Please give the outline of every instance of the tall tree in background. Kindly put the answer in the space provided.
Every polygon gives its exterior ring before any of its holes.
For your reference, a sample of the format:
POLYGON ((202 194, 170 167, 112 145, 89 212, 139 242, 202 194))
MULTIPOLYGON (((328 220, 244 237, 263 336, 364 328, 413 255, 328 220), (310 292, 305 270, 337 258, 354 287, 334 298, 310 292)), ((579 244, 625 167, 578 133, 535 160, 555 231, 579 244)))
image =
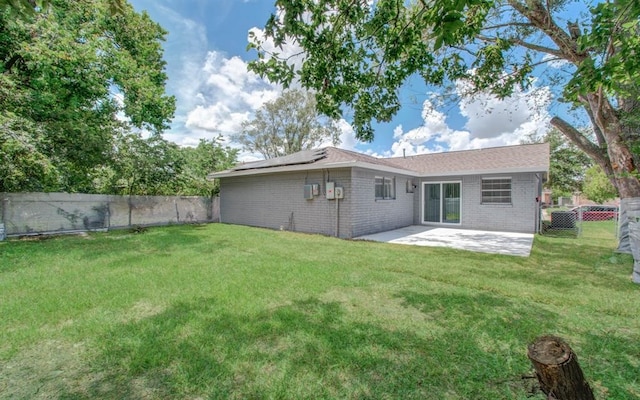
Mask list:
MULTIPOLYGON (((593 137, 586 136, 578 128, 559 116, 552 118, 551 123, 599 165, 604 171, 623 199, 640 199, 640 136, 636 129, 640 75, 640 20, 640 3, 635 0, 617 0, 586 5, 581 2, 531 0, 485 0, 431 1, 379 0, 374 2, 345 0, 276 0, 277 12, 267 22, 265 29, 266 39, 272 39, 276 46, 292 42, 304 49, 304 61, 299 69, 278 50, 272 52, 261 37, 254 35, 251 45, 258 50, 258 59, 250 65, 254 71, 286 86, 296 79, 304 87, 318 91, 319 110, 336 118, 344 105, 353 108, 353 121, 358 139, 370 140, 374 137, 370 120, 388 121, 400 108, 398 89, 409 77, 419 74, 428 85, 440 86, 460 80, 468 81, 474 91, 488 91, 502 97, 510 95, 516 87, 527 87, 533 80, 536 67, 552 62, 563 71, 548 81, 560 95, 556 99, 584 112, 592 127, 593 137), (577 20, 567 21, 564 16, 572 11, 577 20), (579 7, 588 7, 588 13, 574 12, 579 7)), ((621 243, 629 238, 622 233, 621 243)))
POLYGON ((280 97, 274 101, 265 103, 262 108, 257 111, 253 119, 242 124, 242 132, 232 139, 241 144, 245 150, 263 155, 266 159, 287 155, 300 151, 314 148, 325 142, 329 142, 335 145, 340 143, 340 131, 335 120, 324 117, 318 115, 316 99, 312 93, 299 90, 290 90, 282 93, 280 97))
POLYGON ((105 193, 111 193, 123 195, 153 195, 176 194, 178 183, 177 177, 181 174, 185 162, 181 156, 179 147, 174 143, 166 141, 159 135, 154 135, 146 139, 135 133, 123 133, 117 137, 113 154, 114 162, 108 167, 103 170, 101 191, 105 193))
POLYGON ((219 191, 219 180, 211 181, 206 178, 209 173, 231 168, 236 164, 238 150, 221 144, 222 138, 220 137, 210 140, 200 139, 199 145, 194 148, 188 147, 180 148, 185 160, 185 168, 182 175, 183 187, 181 193, 185 195, 216 196, 219 191))
POLYGON ((206 177, 211 172, 229 168, 236 163, 237 150, 222 145, 219 138, 209 140, 201 139, 197 147, 180 147, 156 134, 144 139, 138 133, 122 133, 117 135, 112 155, 113 163, 99 168, 94 179, 95 192, 106 194, 133 195, 180 195, 215 196, 218 192, 218 182, 209 181, 206 177))
POLYGON ((13 10, 7 7, 0 8, 0 160, 10 162, 10 168, 0 168, 0 191, 33 190, 91 191, 96 168, 109 163, 111 159, 115 133, 130 126, 149 130, 157 134, 167 127, 175 109, 175 98, 165 95, 165 74, 161 43, 167 33, 145 13, 136 13, 126 1, 119 14, 113 15, 109 9, 111 1, 93 0, 49 0, 52 6, 15 19, 13 10), (21 159, 20 154, 29 154, 28 159, 21 159))
POLYGON ((571 142, 556 129, 551 129, 542 138, 530 137, 523 141, 523 143, 537 143, 548 142, 550 146, 550 162, 549 177, 545 186, 552 190, 552 196, 555 200, 559 197, 571 197, 574 192, 582 191, 582 188, 586 172, 593 164, 592 160, 581 150, 571 142))
POLYGON ((617 192, 602 170, 598 165, 594 165, 587 170, 585 175, 583 187, 582 191, 587 198, 597 203, 602 203, 613 199, 617 196, 617 192))

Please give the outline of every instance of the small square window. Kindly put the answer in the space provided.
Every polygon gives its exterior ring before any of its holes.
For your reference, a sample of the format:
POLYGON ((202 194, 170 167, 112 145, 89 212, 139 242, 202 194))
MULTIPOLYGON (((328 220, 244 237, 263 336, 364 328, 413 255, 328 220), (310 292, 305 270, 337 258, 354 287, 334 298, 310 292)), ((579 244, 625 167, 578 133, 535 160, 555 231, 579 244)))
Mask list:
POLYGON ((389 177, 375 177, 375 199, 395 199, 395 178, 389 177))
POLYGON ((511 178, 487 178, 482 180, 482 198, 481 200, 482 204, 511 204, 512 200, 512 185, 511 178))

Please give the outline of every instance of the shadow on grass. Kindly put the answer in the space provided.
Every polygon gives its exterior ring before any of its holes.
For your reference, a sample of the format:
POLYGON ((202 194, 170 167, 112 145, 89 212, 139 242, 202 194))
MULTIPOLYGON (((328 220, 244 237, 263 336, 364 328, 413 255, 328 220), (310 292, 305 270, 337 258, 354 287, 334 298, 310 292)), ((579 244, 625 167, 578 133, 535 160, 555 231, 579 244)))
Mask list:
POLYGON ((521 374, 530 372, 522 344, 541 327, 553 326, 554 316, 539 309, 515 309, 506 301, 489 295, 440 297, 408 292, 401 294, 406 307, 416 307, 429 314, 438 309, 444 333, 435 335, 403 329, 385 329, 375 324, 350 320, 342 304, 310 298, 254 315, 233 315, 220 311, 211 298, 176 305, 156 315, 117 326, 101 340, 100 356, 93 361, 94 376, 84 388, 67 391, 63 398, 131 398, 340 398, 485 398, 500 399, 527 398, 527 388, 522 384, 521 374), (495 308, 504 308, 504 312, 495 312, 495 308))
POLYGON ((588 240, 575 241, 571 240, 559 240, 537 237, 531 257, 535 269, 521 270, 511 269, 504 277, 518 280, 526 284, 546 285, 551 289, 562 290, 575 287, 585 283, 605 289, 615 288, 616 291, 634 292, 633 285, 627 285, 628 277, 631 273, 632 259, 628 255, 615 252, 615 247, 612 241, 588 240))
MULTIPOLYGON (((485 293, 479 293, 474 295, 433 293, 426 294, 413 292, 402 292, 400 296, 406 304, 415 308, 431 317, 451 322, 460 329, 459 333, 470 335, 476 331, 496 341, 525 340, 542 332, 553 330, 558 321, 557 315, 531 304, 517 304, 507 298, 495 296, 485 293)), ((450 329, 450 334, 455 334, 455 329, 450 329)))
POLYGON ((206 225, 194 224, 186 224, 148 228, 140 233, 133 232, 129 229, 117 230, 101 236, 99 240, 91 241, 83 246, 83 258, 93 260, 100 257, 109 257, 114 254, 118 254, 127 259, 128 263, 133 263, 150 255, 163 256, 173 256, 176 252, 188 254, 191 252, 197 254, 214 249, 218 250, 235 245, 222 237, 216 237, 206 230, 206 225))
POLYGON ((631 328, 625 331, 618 328, 585 334, 581 348, 581 352, 578 356, 579 361, 587 373, 592 372, 587 378, 591 383, 602 395, 596 398, 625 399, 640 399, 640 381, 637 376, 640 364, 640 338, 637 328, 631 328), (608 371, 616 371, 615 376, 608 375, 608 371))
POLYGON ((90 234, 73 236, 65 235, 47 237, 47 240, 32 240, 28 241, 16 240, 5 242, 0 247, 0 273, 17 271, 23 268, 31 268, 33 264, 23 261, 31 259, 36 256, 49 260, 59 258, 74 258, 95 264, 102 258, 109 258, 115 255, 126 259, 128 263, 133 263, 150 255, 169 256, 176 252, 187 253, 192 250, 198 254, 214 251, 235 245, 223 237, 217 236, 206 229, 208 225, 194 224, 186 224, 151 228, 141 233, 135 233, 128 229, 115 230, 107 233, 90 234), (30 257, 24 257, 27 252, 30 257))

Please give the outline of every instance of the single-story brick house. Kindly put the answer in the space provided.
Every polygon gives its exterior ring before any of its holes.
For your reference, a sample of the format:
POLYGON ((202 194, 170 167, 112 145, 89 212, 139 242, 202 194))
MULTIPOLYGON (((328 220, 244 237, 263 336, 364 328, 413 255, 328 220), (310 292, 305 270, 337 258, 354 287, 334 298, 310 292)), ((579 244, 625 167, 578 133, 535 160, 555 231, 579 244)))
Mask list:
POLYGON ((457 228, 534 233, 539 230, 542 187, 549 170, 549 144, 521 145, 391 158, 378 158, 333 147, 304 151, 283 157, 261 161, 239 164, 232 169, 210 174, 208 179, 220 179, 220 221, 227 223, 323 234, 351 238, 412 225, 433 225, 457 228))

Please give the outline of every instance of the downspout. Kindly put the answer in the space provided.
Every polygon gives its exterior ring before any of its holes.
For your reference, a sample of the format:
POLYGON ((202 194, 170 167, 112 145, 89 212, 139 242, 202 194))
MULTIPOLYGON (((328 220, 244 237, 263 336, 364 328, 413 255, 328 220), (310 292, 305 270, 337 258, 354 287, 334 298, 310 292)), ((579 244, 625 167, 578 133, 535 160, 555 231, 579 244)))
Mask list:
POLYGON ((218 193, 217 197, 218 199, 218 222, 222 223, 223 219, 222 218, 222 180, 220 177, 219 182, 218 193))
POLYGON ((536 173, 537 183, 538 183, 536 200, 536 204, 535 223, 534 232, 539 233, 541 232, 542 210, 542 176, 540 173, 536 173))
POLYGON ((335 199, 336 203, 336 225, 335 227, 336 237, 339 237, 339 198, 337 198, 335 199))

